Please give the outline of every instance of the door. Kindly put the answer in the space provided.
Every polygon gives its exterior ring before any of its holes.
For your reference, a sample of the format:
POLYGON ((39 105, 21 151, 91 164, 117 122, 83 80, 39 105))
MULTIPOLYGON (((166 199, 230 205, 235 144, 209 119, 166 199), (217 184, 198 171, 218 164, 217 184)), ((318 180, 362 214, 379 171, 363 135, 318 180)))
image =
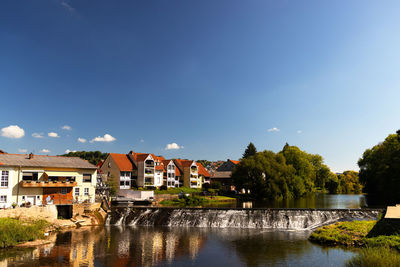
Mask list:
POLYGON ((27 196, 26 198, 26 202, 28 202, 32 204, 30 205, 35 205, 36 196, 27 196))

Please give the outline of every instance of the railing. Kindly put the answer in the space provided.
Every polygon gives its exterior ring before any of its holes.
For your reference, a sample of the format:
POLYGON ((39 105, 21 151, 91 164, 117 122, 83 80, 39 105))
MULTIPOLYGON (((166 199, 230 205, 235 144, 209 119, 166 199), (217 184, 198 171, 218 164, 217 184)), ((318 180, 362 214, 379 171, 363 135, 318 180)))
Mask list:
POLYGON ((73 187, 77 186, 77 182, 75 181, 21 181, 21 186, 24 187, 66 187, 73 187))

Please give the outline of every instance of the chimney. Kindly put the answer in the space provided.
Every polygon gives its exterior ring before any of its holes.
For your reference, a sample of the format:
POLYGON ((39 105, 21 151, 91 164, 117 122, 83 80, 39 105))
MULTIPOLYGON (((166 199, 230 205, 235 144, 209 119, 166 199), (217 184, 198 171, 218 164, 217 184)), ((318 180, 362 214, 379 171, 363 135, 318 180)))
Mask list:
POLYGON ((29 159, 33 159, 34 158, 34 154, 32 153, 29 154, 29 159))

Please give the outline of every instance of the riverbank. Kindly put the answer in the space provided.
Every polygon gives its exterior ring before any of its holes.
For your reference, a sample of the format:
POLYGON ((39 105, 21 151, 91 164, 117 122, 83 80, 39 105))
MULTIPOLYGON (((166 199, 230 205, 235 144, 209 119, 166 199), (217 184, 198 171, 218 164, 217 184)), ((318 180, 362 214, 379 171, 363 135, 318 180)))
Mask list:
POLYGON ((51 225, 47 221, 42 219, 36 220, 23 220, 12 218, 0 218, 0 248, 5 248, 12 247, 25 242, 32 241, 39 239, 43 239, 45 237, 45 233, 51 225))
POLYGON ((310 235, 309 239, 314 242, 321 244, 333 246, 341 246, 361 248, 358 255, 347 262, 347 266, 400 266, 400 220, 392 220, 382 219, 378 221, 363 221, 341 222, 319 228, 310 235))
POLYGON ((163 200, 158 203, 162 206, 200 206, 209 204, 228 203, 236 202, 236 199, 234 198, 223 196, 193 196, 195 197, 190 197, 176 198, 168 200, 163 200))

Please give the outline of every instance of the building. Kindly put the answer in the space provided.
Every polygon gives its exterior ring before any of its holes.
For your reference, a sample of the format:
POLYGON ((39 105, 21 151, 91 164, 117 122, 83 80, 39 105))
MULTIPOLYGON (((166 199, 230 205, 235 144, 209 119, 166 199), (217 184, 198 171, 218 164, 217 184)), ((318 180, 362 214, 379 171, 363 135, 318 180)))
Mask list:
POLYGON ((102 173, 102 181, 114 180, 117 185, 118 191, 132 188, 132 186, 136 186, 136 182, 135 177, 137 177, 137 169, 135 165, 129 156, 125 154, 110 153, 104 161, 100 168, 100 172, 102 173))
POLYGON ((162 163, 164 170, 164 175, 163 184, 168 187, 180 187, 180 180, 181 174, 179 170, 179 168, 177 168, 173 160, 163 160, 162 163))
POLYGON ((96 167, 85 160, 75 157, 47 156, 28 154, 14 154, 0 153, 0 208, 8 208, 14 203, 17 205, 27 204, 34 205, 51 204, 60 205, 70 205, 76 202, 94 202, 95 198, 96 179, 97 173, 96 167))
POLYGON ((183 186, 193 188, 201 188, 202 186, 201 179, 199 178, 198 171, 198 166, 195 161, 191 160, 174 159, 174 164, 178 167, 181 174, 180 184, 183 186))
POLYGON ((220 167, 216 169, 211 178, 211 183, 214 182, 220 182, 224 190, 235 190, 235 186, 233 185, 232 172, 235 166, 241 162, 237 161, 228 159, 227 161, 223 163, 220 167))
POLYGON ((210 184, 210 179, 211 175, 210 174, 207 170, 202 164, 198 163, 197 162, 198 170, 198 174, 202 184, 210 184))

